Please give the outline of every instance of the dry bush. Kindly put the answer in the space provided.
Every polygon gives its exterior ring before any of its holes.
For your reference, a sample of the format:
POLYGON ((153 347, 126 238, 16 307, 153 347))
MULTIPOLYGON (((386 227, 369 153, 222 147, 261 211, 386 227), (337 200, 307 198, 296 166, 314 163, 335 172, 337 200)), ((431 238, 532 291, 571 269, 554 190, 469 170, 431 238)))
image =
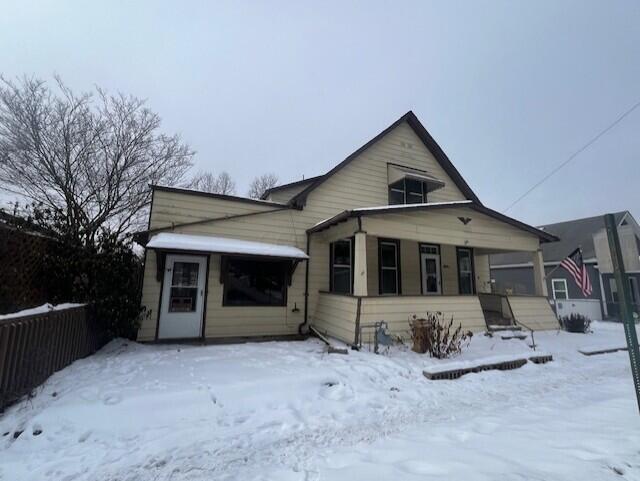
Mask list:
POLYGON ((454 321, 453 317, 447 322, 444 318, 442 312, 428 312, 426 318, 419 318, 414 314, 409 320, 410 327, 413 344, 413 351, 420 353, 429 353, 430 356, 438 359, 444 359, 460 353, 462 349, 467 347, 473 334, 470 330, 463 333, 461 323, 452 331, 454 321))

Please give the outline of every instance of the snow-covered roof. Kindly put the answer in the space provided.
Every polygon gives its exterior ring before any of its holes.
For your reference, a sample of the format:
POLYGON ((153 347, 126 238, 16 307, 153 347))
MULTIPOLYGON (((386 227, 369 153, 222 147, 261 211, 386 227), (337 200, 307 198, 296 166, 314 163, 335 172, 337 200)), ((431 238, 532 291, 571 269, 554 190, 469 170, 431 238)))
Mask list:
POLYGON ((400 204, 377 206, 357 208, 352 210, 352 212, 363 212, 375 210, 387 210, 400 209, 405 210, 409 209, 414 208, 418 209, 426 206, 430 207, 441 206, 448 206, 467 205, 475 203, 470 200, 460 200, 458 201, 436 202, 423 203, 407 204, 400 204))
POLYGON ((282 245, 228 238, 163 232, 153 235, 146 248, 217 253, 252 255, 298 259, 308 259, 307 254, 300 249, 292 246, 282 245))

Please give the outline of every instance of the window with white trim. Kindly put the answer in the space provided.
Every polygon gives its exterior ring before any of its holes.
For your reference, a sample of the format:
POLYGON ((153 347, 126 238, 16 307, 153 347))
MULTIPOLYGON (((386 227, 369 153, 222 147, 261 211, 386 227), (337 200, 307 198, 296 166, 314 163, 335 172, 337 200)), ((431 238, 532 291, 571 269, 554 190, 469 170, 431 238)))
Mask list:
POLYGON ((568 299, 568 292, 567 283, 566 279, 552 279, 551 284, 552 284, 553 298, 557 300, 564 300, 568 299))

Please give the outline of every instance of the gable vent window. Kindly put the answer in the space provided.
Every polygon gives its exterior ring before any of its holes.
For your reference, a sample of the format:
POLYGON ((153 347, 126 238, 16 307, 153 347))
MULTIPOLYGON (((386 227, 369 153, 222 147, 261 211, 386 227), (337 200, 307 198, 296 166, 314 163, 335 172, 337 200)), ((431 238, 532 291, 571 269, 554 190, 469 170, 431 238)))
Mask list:
POLYGON ((427 188, 424 182, 408 178, 404 178, 390 185, 389 186, 389 205, 425 203, 427 202, 427 188))

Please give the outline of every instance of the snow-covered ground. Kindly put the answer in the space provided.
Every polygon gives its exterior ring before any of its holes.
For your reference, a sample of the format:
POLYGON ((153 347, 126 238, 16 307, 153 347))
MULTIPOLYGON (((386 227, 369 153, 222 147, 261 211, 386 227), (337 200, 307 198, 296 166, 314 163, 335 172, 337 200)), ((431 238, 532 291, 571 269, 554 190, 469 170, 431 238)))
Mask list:
POLYGON ((34 398, 12 407, 0 419, 0 480, 200 480, 225 479, 254 480, 458 479, 463 480, 526 479, 538 480, 597 479, 640 479, 640 424, 626 351, 586 358, 576 350, 625 346, 621 324, 595 323, 593 335, 548 332, 535 334, 540 351, 553 354, 554 362, 544 365, 528 364, 514 371, 490 371, 467 375, 455 381, 428 381, 421 370, 444 362, 471 363, 480 359, 533 354, 524 341, 475 336, 469 349, 453 361, 436 361, 397 347, 385 355, 351 351, 348 355, 326 354, 324 345, 317 340, 220 346, 192 346, 142 345, 117 339, 92 357, 76 362, 50 379, 34 398))

